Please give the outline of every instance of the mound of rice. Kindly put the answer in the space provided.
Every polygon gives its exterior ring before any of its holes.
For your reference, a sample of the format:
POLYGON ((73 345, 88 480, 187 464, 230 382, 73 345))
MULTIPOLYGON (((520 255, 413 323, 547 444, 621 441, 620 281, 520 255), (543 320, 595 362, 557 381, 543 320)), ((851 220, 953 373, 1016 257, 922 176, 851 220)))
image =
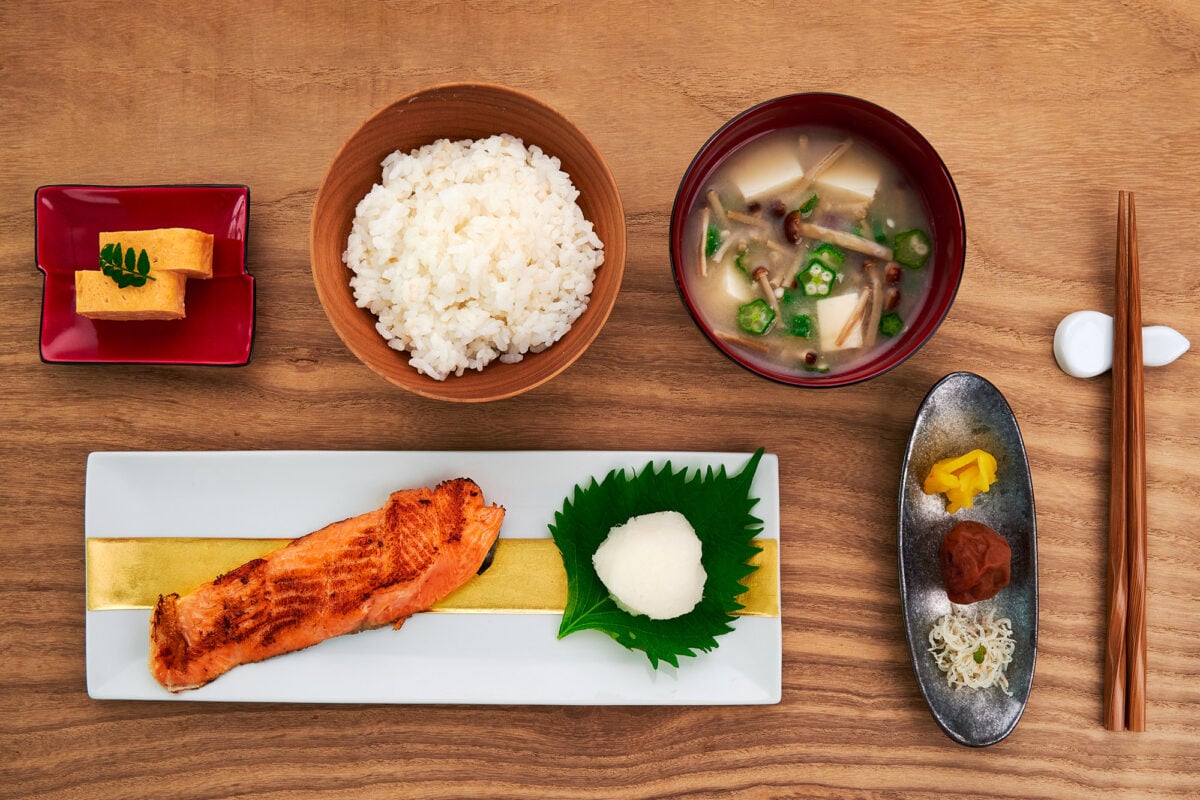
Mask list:
POLYGON ((351 282, 357 303, 377 316, 376 328, 394 349, 406 351, 412 367, 437 380, 485 366, 497 358, 506 363, 520 362, 526 352, 540 352, 562 337, 587 306, 597 268, 603 263, 603 245, 576 202, 578 192, 556 159, 508 134, 456 142, 443 139, 405 155, 397 150, 383 161, 382 183, 375 185, 358 205, 343 260, 354 273, 351 282))

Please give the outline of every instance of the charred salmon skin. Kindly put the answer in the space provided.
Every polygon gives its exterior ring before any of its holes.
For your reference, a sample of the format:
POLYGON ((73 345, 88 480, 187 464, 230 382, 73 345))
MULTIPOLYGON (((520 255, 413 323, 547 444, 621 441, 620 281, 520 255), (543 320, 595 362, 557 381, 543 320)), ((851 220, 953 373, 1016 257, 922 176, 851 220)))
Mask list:
POLYGON ((156 680, 172 693, 202 686, 236 666, 299 650, 333 637, 392 624, 398 628, 409 615, 426 609, 474 576, 497 538, 505 514, 503 507, 486 505, 480 488, 470 479, 458 478, 435 487, 393 492, 382 508, 327 526, 261 558, 254 559, 181 597, 177 594, 161 595, 152 614, 150 634, 150 669, 156 680))

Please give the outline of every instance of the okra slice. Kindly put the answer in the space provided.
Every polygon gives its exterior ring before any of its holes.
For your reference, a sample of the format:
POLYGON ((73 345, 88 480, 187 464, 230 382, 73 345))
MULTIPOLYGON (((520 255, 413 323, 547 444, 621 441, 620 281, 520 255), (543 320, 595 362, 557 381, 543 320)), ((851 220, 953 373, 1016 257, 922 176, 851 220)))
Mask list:
POLYGON ((845 255, 843 251, 834 245, 827 243, 822 243, 813 249, 809 254, 810 261, 815 260, 836 271, 844 265, 845 259, 845 255))
POLYGON ((932 251, 932 247, 929 237, 922 230, 914 229, 896 235, 893 251, 895 261, 907 267, 914 269, 922 267, 928 259, 932 251))
POLYGON ((837 274, 835 270, 818 260, 810 260, 807 265, 798 276, 798 286, 806 297, 826 297, 831 293, 837 274))
POLYGON ((759 336, 766 334, 774 322, 776 316, 775 312, 765 300, 759 298, 739 307, 737 318, 737 323, 740 329, 748 333, 759 336))

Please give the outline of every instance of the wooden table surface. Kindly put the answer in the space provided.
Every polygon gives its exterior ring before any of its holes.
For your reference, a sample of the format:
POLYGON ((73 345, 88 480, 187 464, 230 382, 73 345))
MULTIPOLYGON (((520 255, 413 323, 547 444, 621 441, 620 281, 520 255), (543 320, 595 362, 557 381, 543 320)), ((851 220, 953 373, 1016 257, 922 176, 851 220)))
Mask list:
POLYGON ((1149 501, 1149 732, 1109 733, 1101 726, 1110 381, 1069 379, 1053 363, 1050 340, 1067 311, 1111 308, 1117 190, 1137 191, 1145 321, 1200 335, 1194 239, 1200 195, 1200 7, 1190 0, 1054 3, 813 3, 501 3, 11 3, 0 6, 0 260, 0 361, 3 371, 0 501, 6 518, 0 550, 0 796, 44 798, 225 797, 858 797, 1194 797, 1200 794, 1200 594, 1198 354, 1145 374, 1149 501), (780 456, 782 489, 783 693, 779 706, 666 708, 325 706, 92 701, 85 693, 83 503, 86 454, 95 450, 352 449, 661 449, 749 451, 761 445, 780 456), (316 188, 339 145, 373 110, 418 87, 454 80, 486 80, 525 90, 562 110, 599 145, 623 191, 630 247, 622 291, 607 326, 581 360, 543 388, 483 407, 445 404, 400 392, 355 361, 325 320, 310 277, 306 235, 316 188), (697 149, 722 122, 754 102, 806 89, 851 93, 887 106, 921 130, 945 159, 961 192, 969 232, 965 278, 946 323, 916 358, 869 384, 815 394, 765 382, 720 357, 692 325, 671 282, 667 246, 668 213, 682 172, 697 149), (936 379, 960 368, 981 373, 1003 390, 1019 418, 1033 470, 1039 531, 1040 645, 1032 698, 1010 739, 978 752, 955 745, 936 728, 913 679, 901 626, 895 546, 898 469, 916 406, 936 379), (253 191, 248 266, 257 279, 257 336, 252 363, 237 369, 44 365, 37 348, 42 279, 34 268, 34 188, 64 183, 247 183, 253 191), (825 420, 819 438, 765 419, 769 417, 825 420))

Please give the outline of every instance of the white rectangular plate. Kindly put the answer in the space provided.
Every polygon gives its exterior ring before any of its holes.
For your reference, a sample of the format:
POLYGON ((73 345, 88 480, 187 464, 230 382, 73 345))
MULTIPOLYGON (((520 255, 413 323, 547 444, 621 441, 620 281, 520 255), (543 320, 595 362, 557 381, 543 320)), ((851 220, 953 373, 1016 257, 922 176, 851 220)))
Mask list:
MULTIPOLYGON (((202 688, 172 696, 151 677, 148 667, 150 610, 87 611, 86 636, 88 694, 96 699, 390 703, 687 705, 779 703, 781 694, 781 618, 739 617, 714 651, 653 670, 643 653, 626 651, 601 632, 585 631, 556 639, 561 614, 416 614, 397 632, 388 627, 332 639, 305 650, 238 667, 202 688)), ((85 537, 294 537, 382 505, 390 491, 432 485, 456 477, 470 477, 482 487, 486 501, 506 507, 502 538, 549 538, 548 526, 575 486, 618 469, 638 470, 650 461, 695 469, 724 466, 733 475, 747 463, 750 454, 670 452, 569 451, 509 452, 364 452, 268 451, 260 452, 154 452, 92 453, 88 460, 85 506, 85 537)), ((779 538, 778 459, 765 454, 753 479, 754 515, 763 520, 762 538, 779 538)))

